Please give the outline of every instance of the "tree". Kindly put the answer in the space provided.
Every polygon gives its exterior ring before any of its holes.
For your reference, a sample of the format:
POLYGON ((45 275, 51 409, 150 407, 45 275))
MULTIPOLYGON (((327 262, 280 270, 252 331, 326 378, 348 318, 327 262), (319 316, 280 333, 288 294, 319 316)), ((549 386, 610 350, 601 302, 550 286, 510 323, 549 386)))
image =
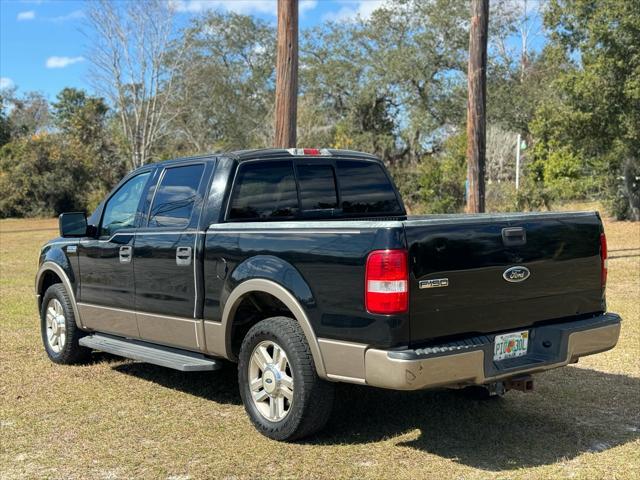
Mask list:
POLYGON ((273 121, 275 46, 275 30, 265 22, 253 17, 232 13, 209 12, 193 20, 180 35, 189 38, 188 45, 183 54, 184 60, 191 67, 176 73, 174 80, 175 91, 168 109, 173 114, 169 129, 175 134, 164 137, 162 143, 166 155, 202 153, 207 151, 241 149, 271 145, 273 140, 273 121))
POLYGON ((175 93, 174 78, 184 65, 184 44, 173 43, 173 4, 162 0, 143 0, 119 3, 114 0, 96 0, 89 9, 88 18, 93 31, 94 44, 90 57, 96 89, 104 94, 116 109, 128 147, 131 167, 136 168, 148 162, 152 156, 153 149, 167 132, 166 127, 177 112, 169 112, 167 106, 175 93))
POLYGON ((306 32, 301 47, 301 92, 308 102, 321 106, 326 114, 321 116, 328 126, 336 125, 341 145, 351 145, 381 155, 391 166, 410 165, 419 162, 422 156, 431 154, 439 149, 445 137, 460 125, 464 114, 464 75, 468 36, 466 25, 468 13, 466 0, 404 0, 382 5, 370 18, 348 23, 331 22, 306 32))
MULTIPOLYGON (((536 161, 544 167, 545 162, 553 161, 569 164, 578 158, 585 178, 598 179, 614 214, 620 218, 640 219, 640 54, 637 48, 640 43, 640 2, 622 2, 615 0, 552 0, 545 14, 545 24, 551 31, 551 48, 558 49, 573 66, 555 79, 552 87, 559 93, 538 106, 532 128, 536 138, 535 153, 536 161)), ((556 167, 547 171, 557 172, 556 167)))
POLYGON ((54 125, 60 130, 59 141, 64 147, 63 156, 67 157, 71 156, 85 165, 89 173, 89 188, 85 188, 91 196, 90 202, 93 205, 97 199, 115 185, 126 172, 126 165, 122 158, 117 155, 116 149, 108 128, 109 116, 109 109, 102 98, 88 95, 85 91, 73 88, 64 88, 57 96, 57 101, 52 104, 52 116, 54 120, 54 125))
POLYGON ((8 100, 6 96, 2 90, 0 90, 0 148, 11 140, 12 127, 7 110, 8 104, 8 100))
POLYGON ((6 125, 11 127, 11 137, 15 138, 22 137, 28 137, 45 132, 49 125, 49 104, 45 97, 39 92, 28 92, 21 96, 17 96, 15 88, 3 91, 3 98, 6 103, 11 106, 6 125))
POLYGON ((66 211, 83 209, 85 205, 86 183, 90 178, 89 171, 85 163, 79 158, 67 151, 62 144, 58 135, 46 132, 29 138, 21 137, 13 140, 0 149, 0 189, 3 193, 0 199, 0 217, 13 217, 53 215, 66 211))

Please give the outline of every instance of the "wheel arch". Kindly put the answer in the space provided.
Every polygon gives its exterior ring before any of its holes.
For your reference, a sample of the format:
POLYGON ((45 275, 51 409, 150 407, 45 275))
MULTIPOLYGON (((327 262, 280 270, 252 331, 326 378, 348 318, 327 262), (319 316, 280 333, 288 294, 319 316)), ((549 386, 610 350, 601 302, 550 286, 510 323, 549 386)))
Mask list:
POLYGON ((232 348, 232 330, 237 311, 241 304, 248 296, 257 292, 267 294, 275 298, 287 308, 293 317, 300 325, 310 348, 318 375, 322 378, 327 379, 326 372, 318 341, 308 316, 298 299, 287 288, 272 280, 261 278, 254 278, 243 281, 230 292, 223 309, 221 321, 221 332, 224 339, 224 345, 218 345, 217 350, 223 350, 222 354, 228 359, 235 360, 235 355, 232 348))
POLYGON ((60 283, 64 286, 71 300, 74 315, 78 326, 82 329, 84 328, 83 324, 76 301, 73 285, 67 273, 63 267, 52 261, 45 261, 38 270, 35 281, 35 287, 38 311, 40 311, 43 296, 47 288, 53 284, 60 283))

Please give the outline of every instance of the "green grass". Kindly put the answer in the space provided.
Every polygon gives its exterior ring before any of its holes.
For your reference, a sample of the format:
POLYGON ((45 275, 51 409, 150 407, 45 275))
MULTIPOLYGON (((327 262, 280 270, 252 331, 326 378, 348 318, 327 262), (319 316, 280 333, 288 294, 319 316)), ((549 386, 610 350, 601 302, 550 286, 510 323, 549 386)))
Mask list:
POLYGON ((621 341, 615 350, 581 360, 579 364, 537 375, 535 393, 510 392, 503 400, 478 402, 451 391, 395 392, 345 385, 338 387, 335 413, 323 434, 298 444, 281 444, 262 437, 252 427, 240 403, 234 365, 213 373, 186 374, 97 353, 92 363, 80 366, 57 366, 48 361, 41 345, 33 288, 39 246, 55 234, 56 220, 5 220, 0 222, 1 299, 0 316, 0 478, 228 478, 448 478, 640 478, 640 224, 606 222, 611 259, 608 291, 609 309, 624 316, 621 341))

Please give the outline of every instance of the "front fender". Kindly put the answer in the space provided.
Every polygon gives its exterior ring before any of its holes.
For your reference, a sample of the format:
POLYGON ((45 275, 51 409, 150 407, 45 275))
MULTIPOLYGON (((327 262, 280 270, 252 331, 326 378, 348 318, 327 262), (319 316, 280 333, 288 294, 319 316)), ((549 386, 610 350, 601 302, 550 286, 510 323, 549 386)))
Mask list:
POLYGON ((71 299, 75 317, 80 328, 83 328, 83 323, 76 304, 76 298, 78 291, 78 279, 76 273, 77 269, 72 264, 73 260, 77 261, 77 257, 70 257, 66 250, 69 247, 75 247, 76 243, 66 242, 62 244, 54 243, 44 245, 41 251, 39 262, 40 266, 35 277, 35 291, 38 308, 40 307, 41 298, 44 293, 44 281, 48 273, 54 274, 60 279, 71 299))

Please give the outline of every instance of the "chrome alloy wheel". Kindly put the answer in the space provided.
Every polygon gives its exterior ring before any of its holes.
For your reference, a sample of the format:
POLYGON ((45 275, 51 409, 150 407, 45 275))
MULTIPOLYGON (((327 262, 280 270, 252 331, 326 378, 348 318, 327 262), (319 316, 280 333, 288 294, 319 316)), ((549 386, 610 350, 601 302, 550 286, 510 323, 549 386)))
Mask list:
POLYGON ((58 353, 64 348, 66 337, 66 324, 63 307, 58 299, 53 298, 47 303, 46 314, 46 331, 47 341, 49 346, 53 352, 58 353))
POLYGON ((254 404, 262 416, 268 420, 274 422, 282 421, 290 411, 293 400, 293 379, 290 365, 286 353, 279 345, 272 341, 263 341, 256 346, 251 355, 248 376, 250 390, 254 404))

